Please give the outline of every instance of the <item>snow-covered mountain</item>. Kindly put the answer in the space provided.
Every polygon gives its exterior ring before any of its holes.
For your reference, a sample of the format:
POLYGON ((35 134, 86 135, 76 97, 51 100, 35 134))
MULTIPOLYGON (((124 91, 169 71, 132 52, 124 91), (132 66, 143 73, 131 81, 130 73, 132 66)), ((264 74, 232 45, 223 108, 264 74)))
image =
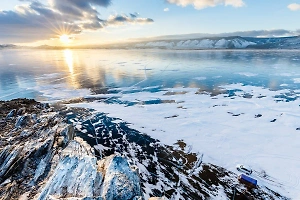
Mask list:
POLYGON ((263 49, 300 49, 300 36, 296 36, 294 37, 273 38, 244 38, 247 40, 256 43, 256 45, 252 46, 252 48, 263 49))
POLYGON ((234 36, 232 37, 223 37, 205 38, 181 40, 164 40, 143 42, 135 43, 134 45, 130 45, 131 48, 152 48, 175 49, 247 49, 300 49, 300 36, 292 37, 270 38, 258 38, 244 37, 234 36))
POLYGON ((247 47, 250 45, 254 45, 257 43, 252 42, 240 37, 233 37, 229 38, 209 38, 188 40, 170 41, 156 41, 141 43, 136 44, 135 47, 142 48, 160 47, 174 49, 221 49, 238 48, 238 49, 247 47))

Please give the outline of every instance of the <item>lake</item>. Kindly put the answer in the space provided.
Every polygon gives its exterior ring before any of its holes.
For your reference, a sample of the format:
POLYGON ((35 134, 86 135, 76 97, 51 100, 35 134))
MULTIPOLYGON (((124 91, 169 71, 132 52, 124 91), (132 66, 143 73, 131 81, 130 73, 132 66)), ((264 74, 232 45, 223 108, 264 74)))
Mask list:
POLYGON ((102 93, 112 88, 129 87, 135 85, 141 88, 159 86, 164 88, 181 87, 200 88, 209 92, 217 90, 220 85, 236 83, 240 83, 269 88, 275 90, 286 88, 291 89, 298 89, 300 81, 300 56, 299 51, 232 51, 228 50, 190 51, 146 50, 0 50, 0 100, 7 100, 20 97, 25 97, 45 100, 52 97, 45 98, 42 88, 53 89, 63 87, 70 90, 75 89, 90 89, 96 93, 102 93))

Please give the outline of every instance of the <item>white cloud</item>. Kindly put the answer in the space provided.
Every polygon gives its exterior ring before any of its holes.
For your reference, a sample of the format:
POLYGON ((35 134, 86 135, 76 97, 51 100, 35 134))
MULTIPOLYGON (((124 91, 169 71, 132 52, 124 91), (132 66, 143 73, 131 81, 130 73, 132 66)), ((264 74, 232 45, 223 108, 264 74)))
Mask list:
POLYGON ((6 43, 15 42, 21 43, 22 42, 30 42, 40 40, 45 40, 51 38, 57 38, 63 34, 68 35, 80 34, 84 31, 96 31, 110 25, 115 26, 129 24, 143 24, 152 23, 154 19, 148 18, 144 18, 138 17, 138 13, 130 13, 129 15, 121 14, 123 15, 110 16, 109 19, 102 19, 100 13, 95 8, 100 7, 107 7, 111 4, 112 0, 48 0, 48 3, 41 3, 43 0, 19 0, 27 3, 25 4, 16 6, 14 11, 0 11, 0 25, 1 29, 0 34, 0 39, 5 41, 6 43))
POLYGON ((169 10, 169 8, 165 8, 164 11, 164 12, 168 12, 169 10))
POLYGON ((300 4, 292 3, 294 4, 290 4, 287 6, 290 10, 295 11, 300 10, 300 4))
POLYGON ((209 7, 214 7, 218 5, 223 5, 227 6, 240 7, 244 6, 246 4, 242 1, 244 0, 166 0, 170 3, 175 4, 179 6, 183 6, 184 7, 190 5, 194 6, 197 9, 203 9, 209 7))

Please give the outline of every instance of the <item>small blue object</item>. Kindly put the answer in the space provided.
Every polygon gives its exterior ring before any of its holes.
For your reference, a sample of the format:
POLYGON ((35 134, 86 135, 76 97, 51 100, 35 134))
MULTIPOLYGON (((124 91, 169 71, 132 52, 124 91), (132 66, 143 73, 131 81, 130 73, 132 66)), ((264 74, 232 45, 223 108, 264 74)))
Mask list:
POLYGON ((242 173, 239 177, 239 179, 247 182, 254 185, 255 186, 257 186, 257 180, 254 179, 250 177, 243 174, 242 173))

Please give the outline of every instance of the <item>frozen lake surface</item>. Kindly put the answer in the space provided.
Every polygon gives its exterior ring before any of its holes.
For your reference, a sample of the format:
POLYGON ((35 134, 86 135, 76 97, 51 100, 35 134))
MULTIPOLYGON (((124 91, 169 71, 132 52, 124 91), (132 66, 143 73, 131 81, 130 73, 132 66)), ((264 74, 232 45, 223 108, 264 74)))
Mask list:
POLYGON ((253 176, 258 179, 259 184, 267 186, 282 194, 295 199, 300 199, 300 160, 299 156, 300 148, 300 51, 180 51, 158 50, 22 50, 1 50, 0 55, 0 100, 7 100, 21 97, 34 98, 38 100, 49 101, 67 100, 80 97, 89 98, 89 102, 72 104, 72 106, 91 108, 131 123, 131 127, 149 135, 167 144, 173 144, 178 140, 183 140, 190 145, 192 151, 204 153, 204 162, 211 162, 236 172, 235 166, 240 163, 248 165, 255 171, 253 176), (263 170, 273 179, 270 181, 257 177, 263 170))
POLYGON ((298 90, 300 82, 300 51, 221 51, 217 50, 205 51, 137 50, 0 50, 0 100, 5 100, 20 97, 43 98, 48 95, 52 99, 61 99, 58 93, 54 96, 50 95, 50 89, 56 89, 60 94, 64 94, 60 87, 73 91, 75 89, 79 92, 85 92, 81 89, 89 89, 97 93, 106 93, 107 88, 119 88, 136 86, 140 88, 152 87, 171 88, 183 87, 188 88, 199 88, 204 91, 218 93, 219 86, 238 83, 267 88, 272 90, 287 89, 298 90))

